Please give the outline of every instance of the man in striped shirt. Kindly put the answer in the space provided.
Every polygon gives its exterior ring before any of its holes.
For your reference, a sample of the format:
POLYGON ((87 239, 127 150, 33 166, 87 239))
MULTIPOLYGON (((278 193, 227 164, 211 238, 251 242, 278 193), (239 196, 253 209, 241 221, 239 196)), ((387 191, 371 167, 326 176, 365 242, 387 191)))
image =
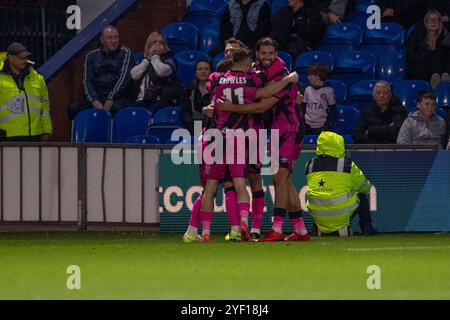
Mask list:
POLYGON ((114 26, 108 26, 103 29, 100 39, 101 43, 101 48, 92 51, 87 54, 84 65, 83 86, 85 98, 71 105, 68 110, 68 115, 70 119, 74 119, 76 115, 81 111, 92 108, 103 109, 114 113, 126 106, 130 103, 130 91, 132 83, 130 75, 130 71, 134 64, 134 59, 130 49, 120 44, 119 32, 114 26))

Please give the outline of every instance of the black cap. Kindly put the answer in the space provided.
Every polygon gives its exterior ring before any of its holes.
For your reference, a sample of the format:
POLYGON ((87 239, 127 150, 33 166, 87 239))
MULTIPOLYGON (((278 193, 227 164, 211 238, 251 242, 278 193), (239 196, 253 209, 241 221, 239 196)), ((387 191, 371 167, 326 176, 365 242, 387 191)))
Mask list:
POLYGON ((7 49, 8 54, 17 56, 19 59, 23 59, 28 57, 32 55, 30 52, 28 52, 26 47, 20 43, 16 42, 10 44, 7 49))

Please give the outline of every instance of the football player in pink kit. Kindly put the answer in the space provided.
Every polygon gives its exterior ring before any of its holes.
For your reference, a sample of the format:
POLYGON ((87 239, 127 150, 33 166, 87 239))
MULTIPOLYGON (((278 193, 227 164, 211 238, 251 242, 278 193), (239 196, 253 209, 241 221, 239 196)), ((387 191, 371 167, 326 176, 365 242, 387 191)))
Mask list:
MULTIPOLYGON (((239 219, 237 210, 237 195, 231 178, 228 171, 226 177, 220 181, 225 194, 225 202, 226 212, 230 221, 230 226, 232 229, 236 229, 236 220, 239 228, 239 219)), ((188 227, 186 232, 183 237, 183 242, 195 242, 202 239, 198 235, 198 227, 201 220, 200 210, 201 208, 201 202, 203 194, 201 194, 194 202, 188 227)), ((217 72, 226 72, 231 68, 232 62, 233 51, 238 48, 244 48, 245 46, 242 42, 234 38, 230 38, 225 43, 225 59, 218 64, 217 68, 217 72)), ((214 120, 212 115, 213 109, 212 104, 203 108, 203 114, 205 119, 202 134, 208 129, 210 128, 214 120)), ((240 241, 242 237, 234 232, 230 232, 226 238, 227 240, 240 241)), ((203 175, 202 162, 199 166, 201 187, 205 188, 206 179, 203 175)), ((208 141, 202 139, 201 138, 198 151, 201 152, 208 145, 208 141)))
MULTIPOLYGON (((216 150, 224 153, 218 157, 225 163, 206 163, 201 167, 207 180, 202 199, 201 216, 203 225, 202 236, 202 241, 206 242, 210 241, 210 227, 214 205, 214 198, 218 181, 224 178, 227 169, 230 173, 237 193, 238 211, 240 219, 240 225, 236 227, 234 221, 230 221, 233 233, 239 233, 241 228, 250 238, 248 227, 249 197, 246 188, 246 150, 236 150, 246 146, 239 145, 231 150, 232 156, 232 164, 225 161, 225 146, 235 145, 236 136, 229 134, 231 129, 238 129, 247 130, 252 128, 253 122, 253 116, 227 112, 215 109, 215 129, 219 130, 225 138, 224 149, 216 150), (242 154, 244 159, 238 159, 242 154)), ((240 105, 253 103, 257 99, 271 96, 292 82, 296 82, 298 77, 295 73, 288 75, 269 86, 262 89, 263 79, 254 73, 249 73, 252 63, 251 50, 240 48, 233 53, 233 69, 225 73, 215 73, 210 76, 210 86, 213 102, 225 97, 240 105)), ((220 148, 220 144, 215 143, 215 147, 220 148)), ((209 140, 207 131, 205 139, 209 140)), ((230 152, 227 147, 226 152, 230 152)))
MULTIPOLYGON (((262 242, 275 241, 306 241, 310 239, 304 224, 298 192, 292 182, 292 171, 299 156, 303 142, 304 128, 301 112, 296 104, 298 89, 296 84, 291 84, 273 97, 254 104, 238 108, 238 106, 225 103, 219 105, 219 109, 250 114, 264 112, 271 107, 270 102, 277 101, 271 110, 271 130, 278 130, 280 139, 279 160, 279 170, 273 177, 275 192, 275 201, 274 218, 272 230, 258 240, 262 242), (282 231, 285 216, 288 211, 295 231, 284 239, 282 231)), ((258 60, 257 69, 265 71, 267 81, 269 84, 282 78, 288 73, 282 60, 277 57, 277 44, 272 38, 261 38, 256 45, 256 52, 258 60)))

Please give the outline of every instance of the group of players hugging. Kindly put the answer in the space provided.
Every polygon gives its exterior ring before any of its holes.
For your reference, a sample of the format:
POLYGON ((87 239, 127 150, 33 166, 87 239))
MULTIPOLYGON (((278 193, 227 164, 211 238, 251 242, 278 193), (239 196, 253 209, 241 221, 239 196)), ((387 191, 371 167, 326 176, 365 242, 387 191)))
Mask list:
MULTIPOLYGON (((272 38, 261 38, 255 47, 257 61, 253 62, 253 53, 236 39, 230 39, 225 44, 225 60, 218 64, 216 71, 210 75, 207 86, 211 94, 211 105, 204 108, 205 114, 209 111, 212 117, 204 121, 199 150, 205 155, 207 148, 217 161, 202 161, 200 165, 200 176, 203 192, 194 203, 188 227, 183 237, 183 242, 209 242, 211 222, 214 210, 214 201, 219 183, 223 187, 225 194, 225 205, 231 228, 225 240, 266 242, 273 241, 309 241, 310 237, 305 227, 298 193, 292 181, 292 171, 298 158, 302 147, 304 134, 304 124, 298 101, 299 92, 297 73, 289 73, 284 63, 277 55, 278 45, 272 38), (272 230, 261 236, 265 199, 261 174, 262 161, 260 156, 254 154, 254 148, 249 148, 250 143, 245 143, 244 161, 240 161, 242 145, 239 134, 244 134, 250 130, 257 132, 270 130, 272 138, 269 143, 276 144, 278 157, 271 157, 271 167, 275 169, 272 176, 275 192, 272 230), (283 234, 283 224, 287 213, 293 225, 293 231, 287 238, 283 234), (251 208, 252 220, 251 230, 249 226, 250 197, 246 187, 247 178, 252 192, 251 208), (198 234, 199 225, 202 224, 202 235, 198 234), (272 140, 275 135, 277 141, 272 140)), ((261 135, 256 134, 257 139, 256 144, 266 143, 266 139, 261 139, 261 135)), ((251 139, 247 134, 246 141, 251 139)))

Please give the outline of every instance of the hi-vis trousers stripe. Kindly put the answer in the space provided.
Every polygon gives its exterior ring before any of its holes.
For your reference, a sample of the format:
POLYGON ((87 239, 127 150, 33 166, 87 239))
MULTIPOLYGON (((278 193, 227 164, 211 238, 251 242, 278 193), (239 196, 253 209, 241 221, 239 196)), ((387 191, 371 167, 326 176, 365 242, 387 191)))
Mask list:
POLYGON ((349 193, 336 197, 328 199, 320 199, 309 197, 308 196, 308 200, 311 204, 320 205, 333 205, 338 204, 342 202, 350 199, 354 196, 354 192, 349 192, 349 193))
POLYGON ((322 216, 329 216, 340 215, 355 210, 358 206, 358 202, 356 202, 351 205, 347 207, 341 209, 335 210, 325 211, 309 210, 309 214, 313 215, 322 216))

